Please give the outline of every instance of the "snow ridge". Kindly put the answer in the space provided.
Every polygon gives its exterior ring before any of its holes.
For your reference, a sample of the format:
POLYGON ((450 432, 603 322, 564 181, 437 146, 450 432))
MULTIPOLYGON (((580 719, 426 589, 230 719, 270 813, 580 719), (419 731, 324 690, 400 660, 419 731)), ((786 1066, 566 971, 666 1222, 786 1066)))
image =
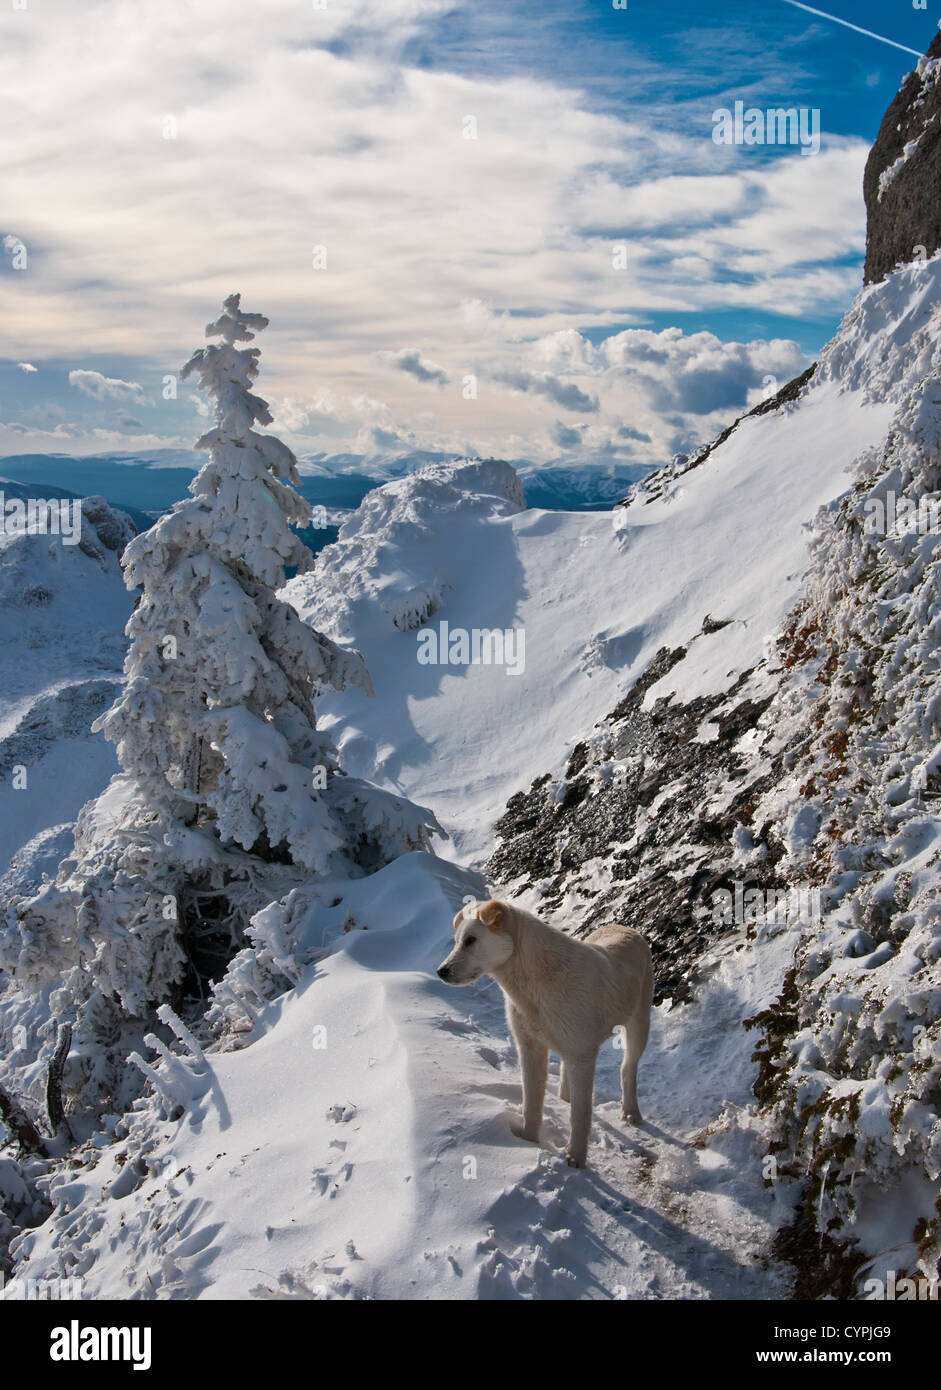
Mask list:
POLYGON ((405 633, 421 626, 441 608, 450 586, 448 556, 467 531, 467 520, 509 516, 526 509, 524 494, 514 468, 500 460, 465 460, 427 465, 368 494, 356 512, 341 527, 337 541, 321 552, 314 575, 299 575, 283 591, 304 619, 339 639, 350 633, 363 606, 377 606, 395 628, 405 633))

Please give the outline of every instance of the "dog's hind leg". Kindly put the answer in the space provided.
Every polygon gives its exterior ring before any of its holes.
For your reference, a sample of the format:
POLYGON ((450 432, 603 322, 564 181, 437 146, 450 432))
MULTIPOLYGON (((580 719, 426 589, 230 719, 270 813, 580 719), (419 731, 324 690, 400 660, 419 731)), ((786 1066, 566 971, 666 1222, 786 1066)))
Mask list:
POLYGON ((587 1154, 592 1115, 594 1076, 597 1054, 566 1062, 566 1074, 571 1087, 571 1125, 569 1142, 565 1153, 569 1166, 584 1167, 587 1161, 587 1154))
POLYGON ((560 1068, 559 1089, 558 1094, 561 1101, 565 1102, 569 1102, 571 1098, 568 1072, 565 1063, 563 1059, 560 1063, 560 1068))
POLYGON ((516 1035, 521 1068, 523 1101, 523 1120, 521 1126, 511 1126, 518 1136, 533 1142, 538 1142, 543 1110, 548 1071, 548 1049, 525 1035, 516 1035))
POLYGON ((640 1123, 642 1119, 637 1096, 637 1074, 639 1061, 646 1045, 649 1031, 649 1007, 640 1005, 629 1022, 623 1026, 624 1042, 624 1057, 621 1067, 622 1107, 621 1118, 630 1123, 640 1123))

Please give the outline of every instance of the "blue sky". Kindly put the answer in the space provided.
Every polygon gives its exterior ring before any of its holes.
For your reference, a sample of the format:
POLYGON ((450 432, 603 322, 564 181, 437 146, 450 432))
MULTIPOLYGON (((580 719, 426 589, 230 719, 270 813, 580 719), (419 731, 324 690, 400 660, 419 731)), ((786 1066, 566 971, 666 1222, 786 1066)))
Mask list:
MULTIPOLYGON (((0 84, 6 98, 1 148, 6 250, 0 257, 0 453, 137 451, 189 447, 206 425, 202 403, 187 383, 166 400, 163 377, 177 372, 226 293, 241 289, 245 307, 269 314, 259 390, 273 402, 277 428, 301 454, 396 454, 433 449, 542 460, 655 462, 710 435, 776 383, 792 377, 830 335, 860 284, 865 225, 860 183, 868 146, 913 56, 779 0, 716 4, 546 0, 545 4, 439 0, 137 0, 56 0, 0 15, 0 84), (809 158, 793 147, 719 146, 712 139, 713 113, 736 102, 820 110, 821 149, 809 158), (16 268, 15 246, 26 247, 27 266, 16 268)), ((939 21, 908 3, 842 3, 818 8, 922 52, 939 21)))

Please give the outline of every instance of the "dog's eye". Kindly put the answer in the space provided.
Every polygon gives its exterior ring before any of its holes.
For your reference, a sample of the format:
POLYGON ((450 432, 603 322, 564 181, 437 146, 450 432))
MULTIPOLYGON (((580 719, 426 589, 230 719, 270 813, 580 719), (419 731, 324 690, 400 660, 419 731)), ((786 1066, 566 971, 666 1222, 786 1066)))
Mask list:
POLYGON ((464 942, 465 947, 474 945, 476 941, 476 937, 467 937, 464 942))

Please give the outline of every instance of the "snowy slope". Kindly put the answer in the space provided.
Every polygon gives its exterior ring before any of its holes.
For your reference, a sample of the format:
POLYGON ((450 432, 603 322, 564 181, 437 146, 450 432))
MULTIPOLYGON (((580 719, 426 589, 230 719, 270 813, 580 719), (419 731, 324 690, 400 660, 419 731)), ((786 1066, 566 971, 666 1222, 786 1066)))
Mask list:
POLYGON ((892 404, 865 389, 869 378, 858 368, 852 390, 833 379, 820 380, 794 408, 744 421, 704 465, 653 504, 594 514, 529 511, 508 515, 455 515, 446 496, 436 512, 425 496, 422 572, 410 547, 411 586, 442 596, 430 623, 465 628, 523 629, 526 671, 516 676, 497 666, 419 666, 416 631, 401 631, 388 619, 378 587, 345 626, 332 623, 333 597, 355 552, 364 559, 380 541, 387 552, 396 548, 394 531, 376 537, 366 516, 347 524, 345 549, 327 548, 313 573, 291 582, 286 591, 304 617, 363 651, 377 694, 373 702, 355 692, 323 699, 321 709, 336 719, 345 766, 431 804, 454 841, 448 852, 463 862, 478 860, 490 843, 490 828, 509 796, 551 765, 614 704, 662 645, 677 646, 699 631, 706 616, 735 620, 683 668, 681 694, 724 687, 757 660, 796 597, 806 565, 807 522, 849 486, 845 471, 858 453, 884 436, 892 404))
MULTIPOLYGON (((286 593, 306 618, 363 651, 377 694, 373 702, 357 691, 324 699, 321 709, 344 727, 340 743, 346 767, 430 803, 454 842, 445 852, 464 862, 478 861, 490 844, 490 828, 510 795, 561 758, 637 678, 660 647, 685 644, 708 616, 735 621, 694 653, 670 678, 681 697, 723 688, 758 660, 798 594, 807 563, 808 526, 819 507, 829 505, 849 488, 848 467, 861 452, 884 437, 900 394, 924 369, 939 328, 928 328, 941 295, 941 258, 861 292, 802 399, 785 410, 745 419, 700 469, 688 472, 657 501, 604 513, 521 512, 503 516, 472 506, 456 515, 445 481, 439 506, 422 474, 398 482, 397 524, 409 489, 421 490, 422 548, 417 551, 410 533, 402 540, 375 501, 343 528, 340 546, 326 549, 312 573, 292 581, 286 593), (418 666, 416 632, 397 630, 382 611, 384 597, 375 580, 352 620, 336 624, 334 598, 350 570, 381 548, 387 574, 397 554, 409 567, 411 587, 443 595, 430 623, 446 619, 450 627, 523 629, 526 671, 513 677, 497 666, 418 666)), ((464 476, 464 486, 484 497, 493 489, 490 478, 464 476)))
POLYGON ((147 1101, 93 1167, 71 1169, 52 1180, 57 1215, 13 1244, 19 1272, 30 1277, 82 1277, 84 1298, 160 1297, 469 1298, 781 1297, 786 1275, 757 1258, 783 1214, 750 1161, 744 1182, 738 1170, 749 1140, 731 1129, 705 1150, 692 1141, 724 1108, 746 1105, 751 1072, 735 1043, 730 1006, 770 1001, 776 980, 733 958, 720 963, 696 1010, 658 1011, 640 1089, 649 1124, 628 1134, 617 1117, 619 1052, 606 1047, 599 1062, 593 1169, 574 1171, 565 1164, 566 1107, 550 1098, 541 1148, 517 1140, 509 1127, 519 1100, 519 1082, 497 986, 489 981, 457 994, 432 974, 448 949, 451 917, 465 896, 481 893, 481 880, 425 853, 403 857, 371 879, 334 885, 343 901, 310 914, 303 935, 323 956, 301 985, 262 1011, 247 1048, 159 1066, 167 1099, 147 1101), (163 1118, 176 1103, 186 1107, 180 1125, 163 1118))
MULTIPOLYGON (((0 641, 4 652, 0 680, 0 874, 16 859, 4 883, 24 888, 55 867, 70 847, 69 828, 82 804, 102 788, 117 767, 113 749, 102 737, 90 734, 90 724, 114 698, 120 678, 125 646, 123 631, 133 603, 124 586, 118 556, 134 532, 126 517, 97 498, 84 501, 81 543, 65 544, 59 536, 0 534, 0 641), (15 790, 11 771, 16 765, 27 768, 27 788, 15 790)), ((16 484, 0 484, 11 497, 16 484)))

